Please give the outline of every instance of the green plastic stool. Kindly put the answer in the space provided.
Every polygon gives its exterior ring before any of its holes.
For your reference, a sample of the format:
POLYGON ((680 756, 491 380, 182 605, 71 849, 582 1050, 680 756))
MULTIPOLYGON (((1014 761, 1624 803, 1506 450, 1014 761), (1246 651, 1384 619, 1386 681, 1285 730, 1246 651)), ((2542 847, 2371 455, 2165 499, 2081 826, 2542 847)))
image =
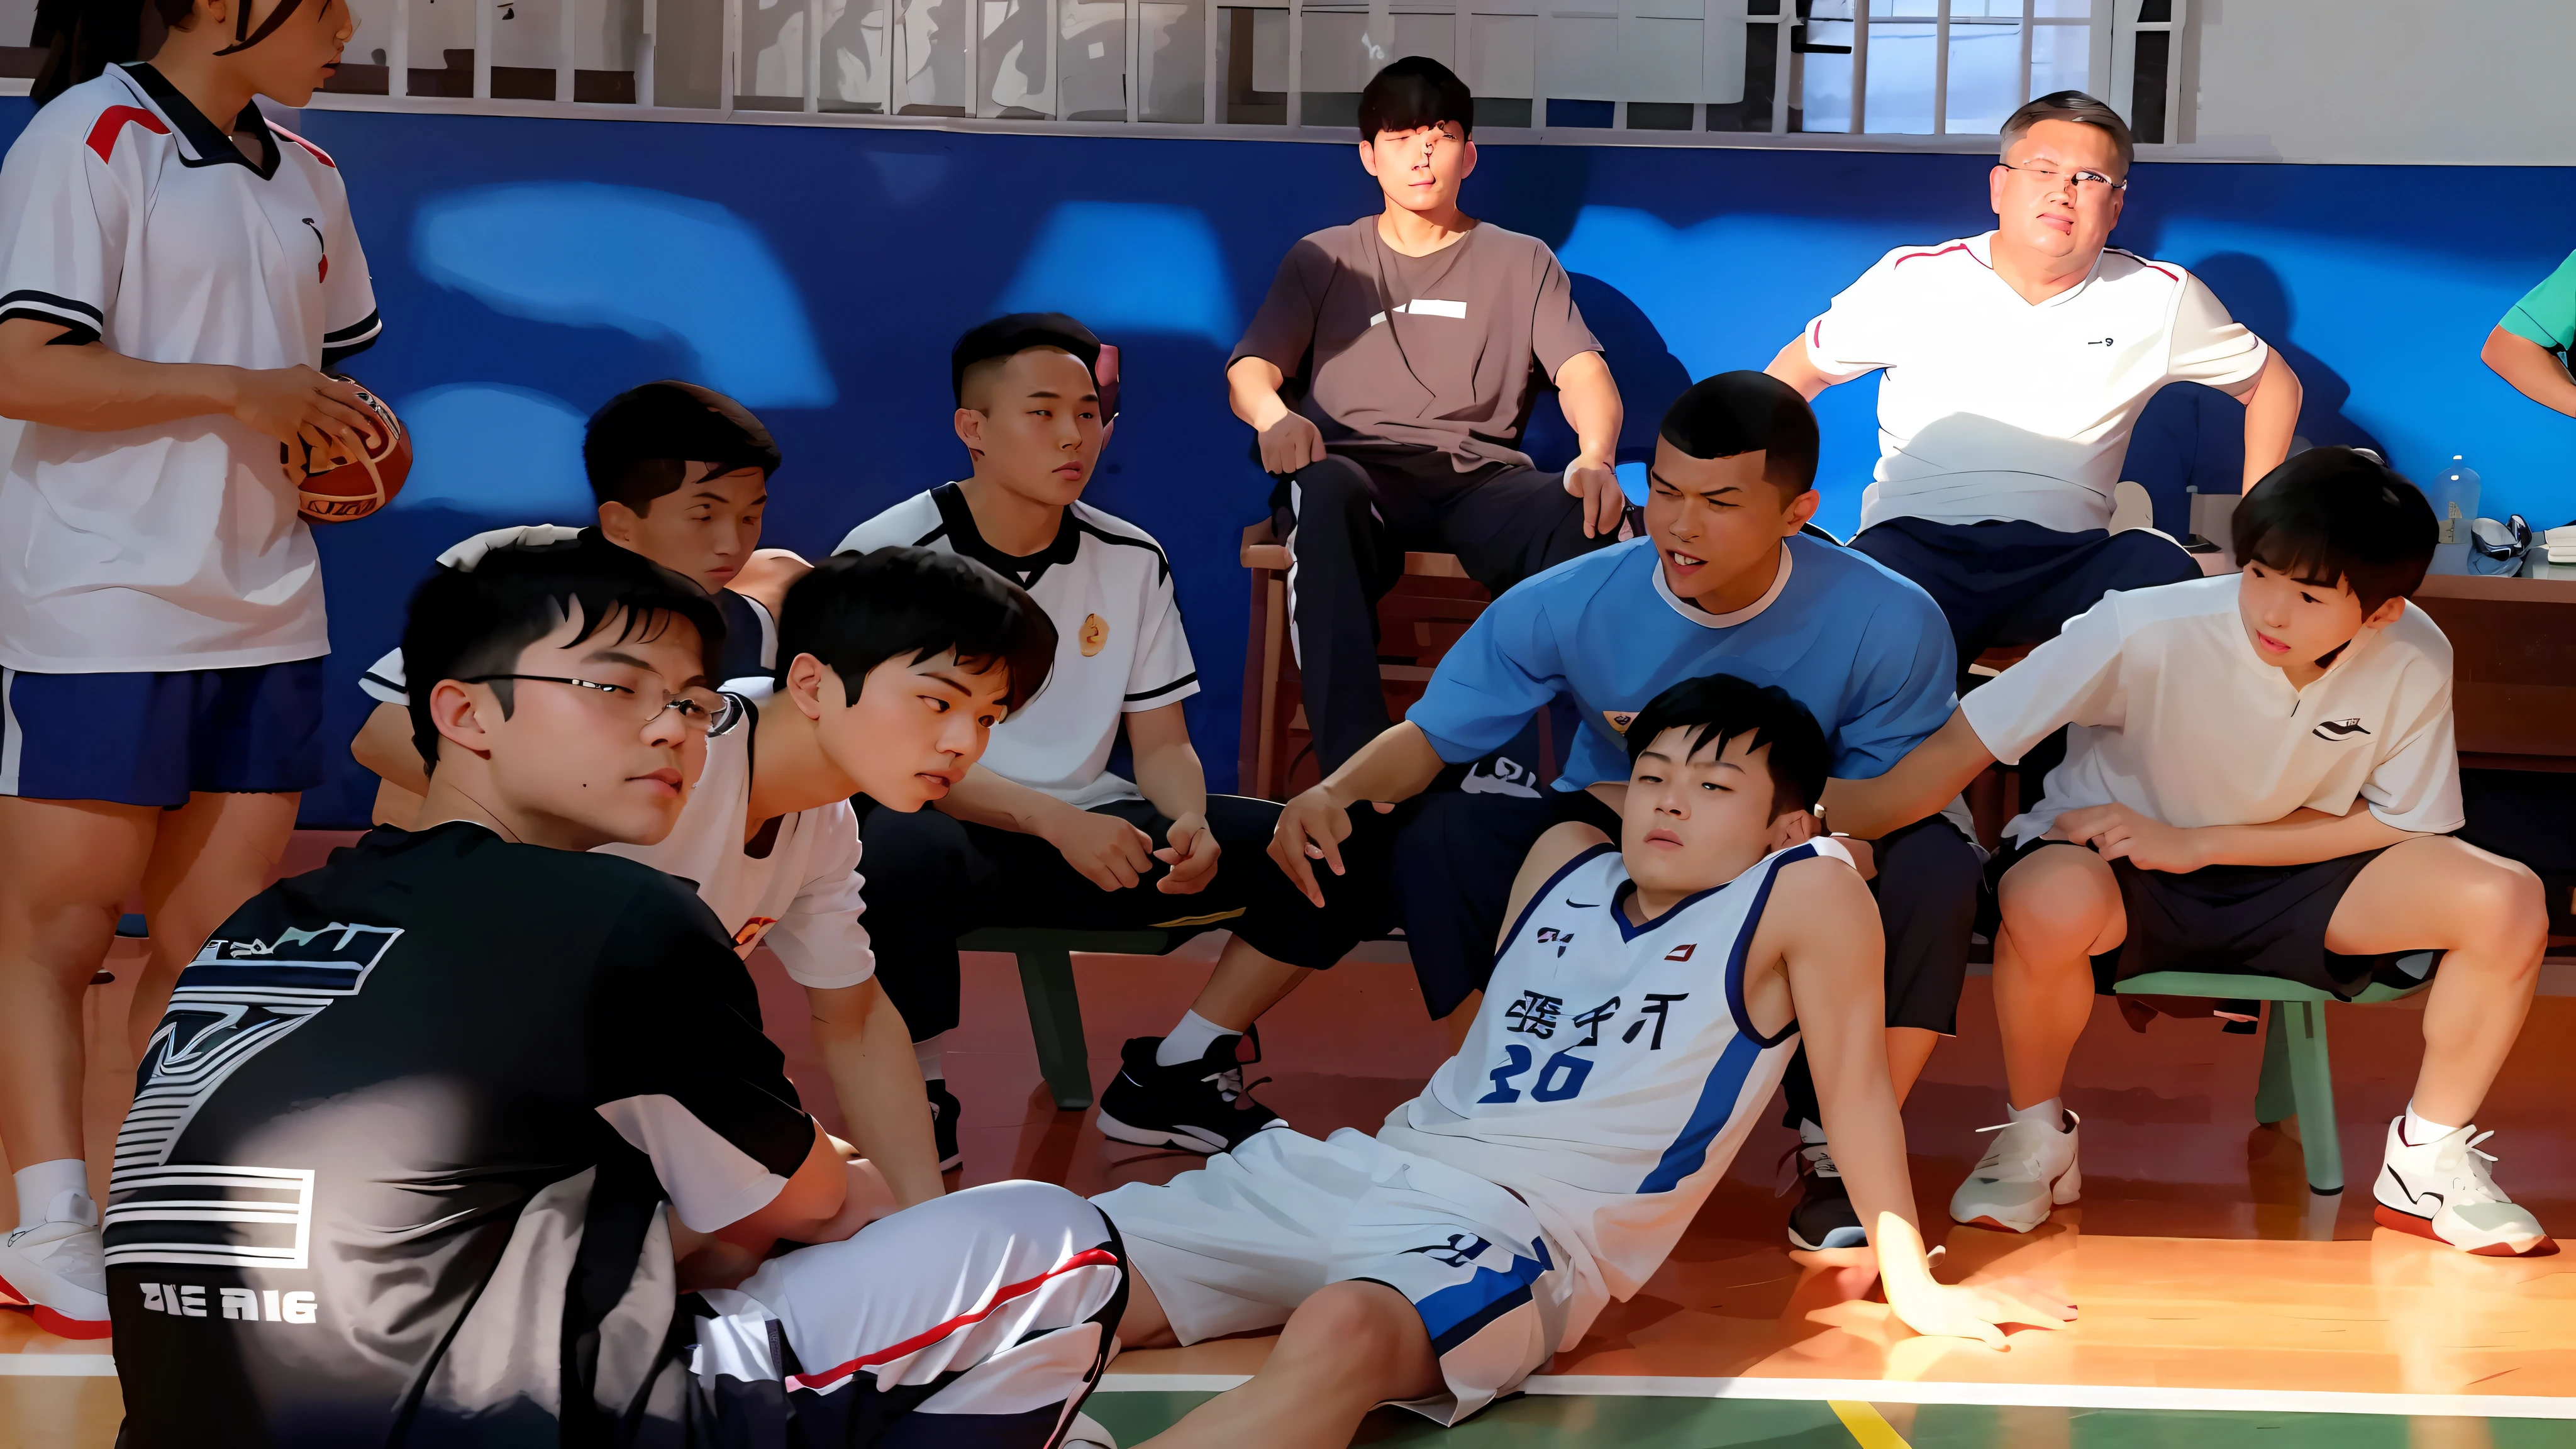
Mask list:
MULTIPOLYGON (((2272 977, 2175 971, 2151 973, 2116 983, 2117 994, 2264 1000, 2274 1003, 2266 1018, 2263 1065, 2255 1103, 2257 1121, 2270 1126, 2297 1115, 2306 1176, 2314 1194, 2340 1194, 2344 1185, 2323 1004, 2337 999, 2322 990, 2272 977)), ((2356 1005, 2401 1000, 2430 986, 2430 970, 2418 985, 2398 989, 2375 982, 2352 999, 2356 1005)))
POLYGON ((1198 930, 1087 931, 1032 928, 987 928, 959 937, 959 950, 1000 952, 1015 955, 1043 1076, 1060 1111, 1081 1111, 1093 1103, 1085 1033, 1069 955, 1075 952, 1161 956, 1198 930))

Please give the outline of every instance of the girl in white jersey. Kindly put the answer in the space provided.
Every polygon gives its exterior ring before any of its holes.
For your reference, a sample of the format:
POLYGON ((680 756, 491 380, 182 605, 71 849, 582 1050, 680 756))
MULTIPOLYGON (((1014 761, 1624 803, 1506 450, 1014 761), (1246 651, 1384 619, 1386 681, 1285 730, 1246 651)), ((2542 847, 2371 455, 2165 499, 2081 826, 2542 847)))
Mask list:
POLYGON ((295 494, 302 464, 355 457, 370 425, 352 388, 321 371, 375 339, 379 323, 339 170, 323 151, 264 121, 256 97, 297 108, 328 77, 355 26, 344 0, 152 0, 162 40, 147 65, 137 55, 139 6, 108 1, 47 9, 38 37, 53 44, 34 93, 42 106, 0 167, 0 536, 10 542, 0 573, 0 1064, 0 1140, 16 1169, 17 1229, 0 1242, 0 1301, 24 1301, 57 1333, 104 1335, 108 1310, 80 1135, 81 1001, 130 895, 142 895, 153 952, 134 1010, 147 1031, 178 968, 213 926, 261 885, 292 831, 300 791, 320 782, 321 656, 328 652, 317 558, 295 494))
POLYGON ((1879 925, 1865 886, 1837 841, 1811 838, 1829 754, 1814 718, 1782 690, 1718 674, 1681 683, 1654 699, 1628 730, 1633 765, 1616 852, 1588 824, 1562 824, 1543 836, 1520 874, 1486 1005, 1458 1053, 1371 1138, 1348 1128, 1321 1142, 1275 1127, 1163 1187, 1129 1185, 1094 1199, 1125 1236, 1134 1274, 1121 1344, 1156 1347, 1284 1324, 1279 1343, 1252 1382, 1197 1409, 1165 1436, 1173 1444, 1324 1443, 1347 1439, 1369 1407, 1392 1400, 1451 1425, 1505 1393, 1585 1333, 1606 1302, 1635 1294, 1674 1246, 1770 1097, 1797 1039, 1804 1036, 1842 1171, 1877 1252, 1891 1307, 1914 1330, 2004 1342, 1999 1323, 2062 1324, 2073 1309, 2014 1290, 1936 1285, 1915 1220, 1881 1026, 1879 925))

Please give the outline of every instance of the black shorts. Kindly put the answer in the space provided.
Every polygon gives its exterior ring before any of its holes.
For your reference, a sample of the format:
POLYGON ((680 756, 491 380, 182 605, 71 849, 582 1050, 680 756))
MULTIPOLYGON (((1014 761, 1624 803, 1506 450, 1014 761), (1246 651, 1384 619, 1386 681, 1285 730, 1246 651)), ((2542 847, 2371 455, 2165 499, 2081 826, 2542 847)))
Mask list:
MULTIPOLYGON (((2416 986, 2423 979, 2396 966, 2402 953, 2350 955, 2329 951, 2324 944, 2328 925, 2345 892, 2381 851, 2376 850, 2297 866, 2216 865, 2185 873, 2144 870, 2121 858, 2109 862, 2122 894, 2128 932, 2120 946, 2091 958, 2097 993, 2112 994, 2117 981, 2165 971, 2260 975, 2295 982, 2349 1000, 2376 981, 2397 986, 2416 986)), ((2000 924, 1999 893, 2003 876, 2021 860, 2046 847, 2092 848, 2064 841, 2036 839, 2000 850, 1987 864, 1978 928, 1992 937, 2000 924)))

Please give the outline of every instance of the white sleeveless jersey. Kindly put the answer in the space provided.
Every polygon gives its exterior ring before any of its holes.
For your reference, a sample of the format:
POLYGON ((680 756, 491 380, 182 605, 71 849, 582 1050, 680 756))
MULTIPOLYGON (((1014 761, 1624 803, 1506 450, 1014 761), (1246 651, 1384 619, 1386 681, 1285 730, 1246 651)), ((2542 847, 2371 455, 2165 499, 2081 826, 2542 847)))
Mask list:
POLYGON ((1604 1299, 1631 1297, 1667 1256, 1769 1102, 1795 1048, 1795 1022, 1766 1038, 1747 1018, 1742 985, 1747 957, 1776 873, 1791 862, 1822 856, 1850 862, 1839 843, 1824 837, 1771 855, 1725 886, 1695 895, 1639 928, 1618 909, 1634 890, 1617 849, 1605 845, 1579 856, 1546 883, 1507 936, 1476 1022, 1460 1052, 1436 1071, 1422 1094, 1390 1113, 1379 1140, 1495 1182, 1521 1196, 1597 1289, 1579 1296, 1570 1335, 1584 1331, 1604 1299))

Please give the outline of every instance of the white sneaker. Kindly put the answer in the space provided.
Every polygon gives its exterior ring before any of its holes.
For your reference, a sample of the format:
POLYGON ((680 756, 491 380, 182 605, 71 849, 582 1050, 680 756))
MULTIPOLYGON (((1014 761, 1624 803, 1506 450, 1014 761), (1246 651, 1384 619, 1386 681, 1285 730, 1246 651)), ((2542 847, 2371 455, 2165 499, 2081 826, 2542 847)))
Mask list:
POLYGON ((96 1209, 85 1195, 67 1191, 57 1194, 42 1223, 12 1232, 0 1241, 0 1297, 32 1308, 37 1325, 61 1337, 81 1339, 105 1338, 110 1334, 108 1301, 105 1292, 103 1250, 96 1209))
POLYGON ((2390 1123, 2383 1168, 2375 1183, 2375 1220, 2379 1225, 2441 1241, 2477 1256, 2538 1256, 2556 1252, 2556 1246, 2528 1210, 2512 1202, 2494 1183, 2488 1164, 2496 1159, 2477 1147, 2493 1133, 2478 1133, 2471 1123, 2423 1145, 2404 1141, 2402 1115, 2390 1123))
POLYGON ((2064 1112, 2065 1129, 2059 1132, 2043 1122, 2011 1122, 1978 1130, 1998 1134, 1988 1151, 1954 1194, 1949 1212, 1958 1223, 2015 1232, 2029 1232, 2047 1220, 2054 1206, 2075 1203, 2080 1196, 2077 1115, 2064 1112))
POLYGON ((1061 1440, 1059 1449, 1119 1449, 1116 1439, 1106 1428, 1086 1414, 1077 1413, 1061 1440))

